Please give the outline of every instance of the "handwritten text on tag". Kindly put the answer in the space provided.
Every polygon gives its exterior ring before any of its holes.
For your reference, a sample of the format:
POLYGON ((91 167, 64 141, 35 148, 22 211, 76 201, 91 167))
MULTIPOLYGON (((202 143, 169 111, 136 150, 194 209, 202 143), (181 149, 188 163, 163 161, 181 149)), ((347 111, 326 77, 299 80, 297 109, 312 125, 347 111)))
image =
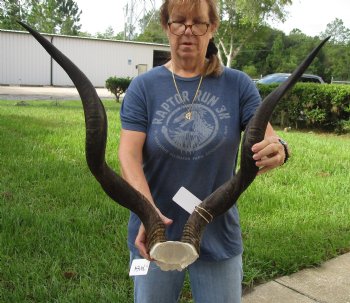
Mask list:
POLYGON ((132 276, 143 275, 147 275, 148 269, 149 269, 150 261, 149 261, 146 259, 134 259, 131 265, 129 275, 132 276))

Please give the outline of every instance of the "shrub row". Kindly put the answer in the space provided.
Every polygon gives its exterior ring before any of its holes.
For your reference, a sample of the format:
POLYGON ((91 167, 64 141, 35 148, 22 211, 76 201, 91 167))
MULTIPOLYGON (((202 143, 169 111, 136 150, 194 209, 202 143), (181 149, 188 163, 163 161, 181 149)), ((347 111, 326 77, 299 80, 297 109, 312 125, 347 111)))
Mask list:
MULTIPOLYGON (((306 128, 313 129, 319 129, 341 133, 350 132, 350 85, 330 84, 297 83, 293 88, 276 107, 271 122, 282 127, 306 128)), ((116 96, 116 100, 119 101, 120 95, 126 91, 132 79, 130 78, 123 78, 111 77, 106 80, 106 88, 116 96)), ((268 85, 258 84, 258 88, 262 98, 266 97, 270 92, 279 85, 275 84, 268 85)))
MULTIPOLYGON (((331 84, 297 83, 294 87, 278 104, 271 119, 272 123, 285 127, 320 129, 340 133, 350 132, 350 85, 331 84)), ((258 88, 263 99, 277 86, 276 84, 266 85, 258 84, 258 88)))

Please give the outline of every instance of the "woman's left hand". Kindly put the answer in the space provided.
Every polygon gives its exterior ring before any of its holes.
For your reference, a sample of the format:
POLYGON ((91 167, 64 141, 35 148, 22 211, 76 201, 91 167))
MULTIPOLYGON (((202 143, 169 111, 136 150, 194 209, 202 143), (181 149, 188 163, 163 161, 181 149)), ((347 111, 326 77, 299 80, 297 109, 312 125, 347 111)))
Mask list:
POLYGON ((256 160, 256 164, 259 168, 258 175, 262 174, 277 167, 282 165, 286 156, 283 145, 279 142, 279 138, 276 136, 266 136, 264 140, 252 146, 252 151, 254 152, 253 159, 256 160))

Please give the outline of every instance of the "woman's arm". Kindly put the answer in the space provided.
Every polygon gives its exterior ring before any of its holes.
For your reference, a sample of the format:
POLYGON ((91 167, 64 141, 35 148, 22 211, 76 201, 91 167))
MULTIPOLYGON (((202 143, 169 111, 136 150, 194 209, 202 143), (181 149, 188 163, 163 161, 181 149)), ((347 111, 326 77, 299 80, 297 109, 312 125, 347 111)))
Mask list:
MULTIPOLYGON (((171 224, 172 220, 162 215, 156 207, 148 184, 144 174, 142 152, 144 143, 146 138, 146 134, 142 132, 126 130, 122 129, 120 137, 119 154, 122 176, 127 182, 146 197, 150 203, 152 203, 158 212, 165 225, 171 224)), ((146 242, 147 244, 145 229, 142 223, 135 241, 135 246, 139 249, 140 255, 149 260, 151 259, 147 251, 146 242)))
POLYGON ((142 151, 144 143, 146 138, 146 134, 142 132, 126 130, 122 129, 120 137, 119 153, 119 157, 121 168, 121 172, 124 179, 137 190, 143 194, 150 202, 154 204, 154 202, 148 185, 143 171, 142 165, 143 161, 142 156, 142 151))

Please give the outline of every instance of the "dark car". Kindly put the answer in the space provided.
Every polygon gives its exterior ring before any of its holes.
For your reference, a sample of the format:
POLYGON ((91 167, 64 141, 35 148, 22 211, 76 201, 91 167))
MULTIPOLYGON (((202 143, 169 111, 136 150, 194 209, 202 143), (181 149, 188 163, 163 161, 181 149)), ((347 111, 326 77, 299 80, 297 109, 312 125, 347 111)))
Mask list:
MULTIPOLYGON (((262 84, 281 83, 287 80, 287 78, 292 74, 288 73, 273 73, 275 74, 270 74, 263 77, 259 80, 258 79, 257 83, 262 84)), ((319 76, 310 74, 303 74, 298 81, 300 82, 317 83, 321 84, 325 83, 323 79, 319 76)))

